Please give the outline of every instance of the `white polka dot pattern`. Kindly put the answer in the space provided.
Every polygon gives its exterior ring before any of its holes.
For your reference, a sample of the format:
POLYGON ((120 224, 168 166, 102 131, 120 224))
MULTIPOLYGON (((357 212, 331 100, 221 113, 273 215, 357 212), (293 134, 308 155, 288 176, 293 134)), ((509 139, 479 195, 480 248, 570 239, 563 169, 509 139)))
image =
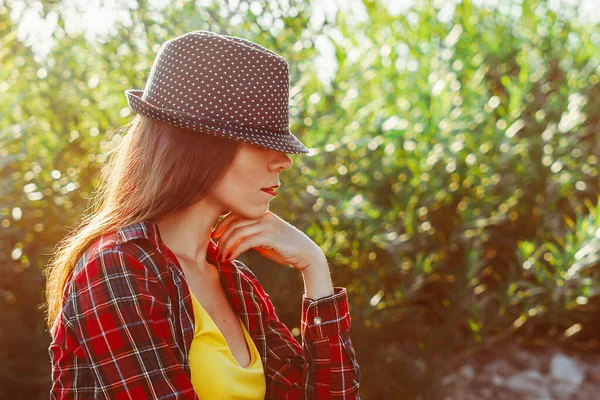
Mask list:
POLYGON ((155 59, 143 91, 133 89, 125 90, 129 106, 135 113, 188 130, 242 140, 264 147, 288 153, 306 153, 310 151, 289 131, 289 82, 288 65, 284 58, 261 46, 245 39, 199 30, 188 33, 167 41, 161 47, 155 59))

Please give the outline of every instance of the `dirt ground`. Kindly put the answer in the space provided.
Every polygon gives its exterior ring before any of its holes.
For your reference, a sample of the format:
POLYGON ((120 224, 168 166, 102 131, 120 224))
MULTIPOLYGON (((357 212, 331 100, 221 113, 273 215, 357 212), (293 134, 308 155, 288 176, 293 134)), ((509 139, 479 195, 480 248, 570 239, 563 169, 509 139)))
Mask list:
POLYGON ((600 353, 577 351, 557 347, 545 348, 528 348, 515 343, 500 345, 491 350, 474 354, 464 358, 451 368, 442 380, 443 394, 441 400, 482 400, 486 399, 503 400, 600 400, 600 353))

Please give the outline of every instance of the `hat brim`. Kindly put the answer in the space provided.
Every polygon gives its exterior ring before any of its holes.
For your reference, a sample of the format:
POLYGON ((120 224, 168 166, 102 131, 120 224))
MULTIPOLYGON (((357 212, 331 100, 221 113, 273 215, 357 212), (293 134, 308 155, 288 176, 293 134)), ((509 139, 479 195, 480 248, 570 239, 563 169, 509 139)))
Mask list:
POLYGON ((260 146, 286 153, 297 154, 304 154, 309 153, 309 149, 302 144, 289 129, 284 132, 276 132, 262 128, 252 127, 246 125, 231 123, 227 121, 216 121, 205 116, 193 115, 177 110, 161 108, 142 100, 143 90, 130 89, 125 92, 130 109, 136 113, 152 119, 176 126, 183 129, 225 137, 237 140, 242 140, 260 146))

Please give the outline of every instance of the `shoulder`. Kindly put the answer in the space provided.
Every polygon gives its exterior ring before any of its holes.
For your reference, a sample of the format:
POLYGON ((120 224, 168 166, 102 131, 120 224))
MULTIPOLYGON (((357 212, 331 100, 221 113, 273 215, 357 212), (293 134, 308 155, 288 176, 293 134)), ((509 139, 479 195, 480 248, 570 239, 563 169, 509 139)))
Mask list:
POLYGON ((134 222, 119 227, 104 233, 92 242, 87 248, 85 252, 80 258, 75 272, 78 273, 78 271, 90 262, 103 261, 114 263, 123 263, 126 258, 130 262, 139 263, 156 272, 162 267, 168 263, 166 258, 160 250, 158 228, 153 218, 140 221, 134 222))
POLYGON ((136 277, 147 280, 159 280, 164 273, 168 272, 166 257, 158 251, 150 240, 143 239, 119 243, 116 239, 116 234, 112 232, 102 236, 89 245, 77 262, 73 272, 71 282, 76 282, 79 287, 93 285, 98 282, 108 279, 120 279, 128 277, 136 277))
POLYGON ((126 246, 120 245, 108 246, 94 252, 93 256, 85 255, 81 257, 66 288, 66 295, 63 311, 66 321, 74 321, 84 317, 91 312, 109 314, 131 312, 138 309, 140 303, 149 305, 150 312, 162 304, 169 304, 169 297, 165 287, 164 273, 170 273, 166 268, 161 272, 160 261, 154 257, 142 246, 135 246, 129 241, 126 246))

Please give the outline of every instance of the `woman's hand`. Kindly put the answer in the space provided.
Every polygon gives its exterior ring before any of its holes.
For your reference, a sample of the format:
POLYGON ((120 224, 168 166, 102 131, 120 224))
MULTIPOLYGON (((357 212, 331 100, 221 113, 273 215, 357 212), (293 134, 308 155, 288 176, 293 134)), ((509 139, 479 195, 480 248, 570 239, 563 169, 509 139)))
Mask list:
POLYGON ((256 220, 247 219, 231 213, 221 220, 211 236, 213 238, 219 238, 217 246, 219 251, 219 261, 232 260, 251 248, 268 258, 279 264, 290 265, 302 272, 311 262, 324 256, 320 248, 304 233, 268 210, 260 219, 256 220))

